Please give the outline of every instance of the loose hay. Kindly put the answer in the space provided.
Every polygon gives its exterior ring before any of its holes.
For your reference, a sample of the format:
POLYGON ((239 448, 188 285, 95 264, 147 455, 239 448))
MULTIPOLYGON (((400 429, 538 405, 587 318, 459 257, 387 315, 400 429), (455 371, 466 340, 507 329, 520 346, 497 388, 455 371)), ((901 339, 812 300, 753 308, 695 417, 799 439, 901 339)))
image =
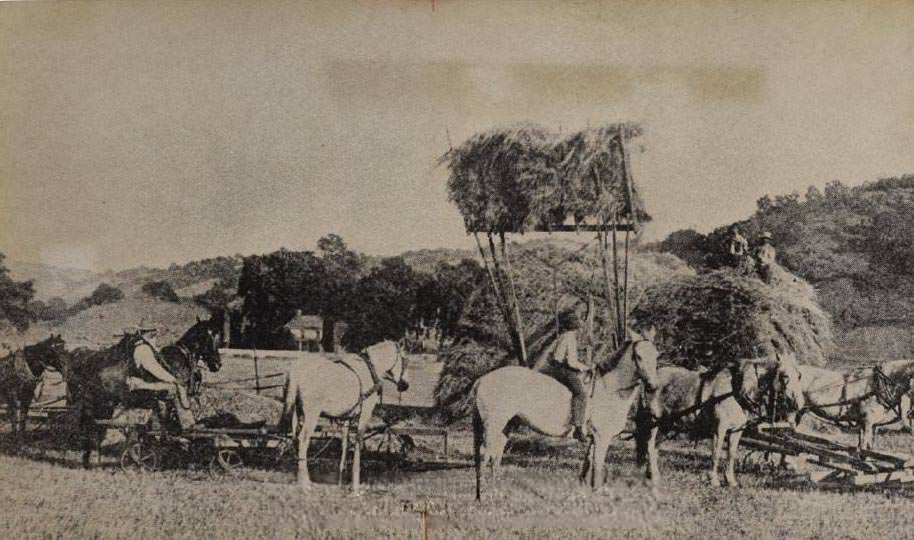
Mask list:
POLYGON ((277 399, 237 390, 227 390, 208 388, 203 388, 199 397, 191 408, 197 421, 209 427, 233 427, 248 424, 278 425, 281 417, 283 405, 277 399))
POLYGON ((770 286, 755 277, 738 275, 728 269, 694 276, 681 276, 649 289, 633 311, 632 316, 638 326, 651 322, 658 328, 658 347, 673 363, 692 368, 702 365, 712 367, 737 358, 749 358, 772 354, 779 349, 794 352, 801 364, 823 365, 834 342, 829 317, 818 305, 815 291, 810 284, 775 266, 770 286))

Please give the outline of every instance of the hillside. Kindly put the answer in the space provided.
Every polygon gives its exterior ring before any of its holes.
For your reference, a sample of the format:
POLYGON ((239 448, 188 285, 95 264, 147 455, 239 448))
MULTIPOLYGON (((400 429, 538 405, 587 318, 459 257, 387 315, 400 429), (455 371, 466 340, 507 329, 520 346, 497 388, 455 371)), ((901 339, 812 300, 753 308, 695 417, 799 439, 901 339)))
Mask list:
POLYGON ((55 296, 63 299, 68 303, 74 302, 90 294, 102 281, 101 276, 91 271, 82 269, 63 268, 39 263, 32 263, 9 260, 4 261, 10 271, 10 275, 17 281, 32 280, 36 294, 35 299, 45 301, 55 296))
MULTIPOLYGON (((821 303, 839 325, 846 327, 914 324, 914 282, 910 279, 914 268, 914 174, 895 178, 887 178, 850 188, 837 181, 828 184, 823 192, 811 186, 803 197, 796 193, 759 199, 756 214, 739 223, 745 237, 754 239, 763 231, 772 232, 778 252, 778 260, 784 267, 813 284, 818 291, 821 303)), ((722 227, 705 236, 691 231, 677 231, 653 248, 673 253, 698 268, 715 268, 722 264, 728 227, 722 227)))

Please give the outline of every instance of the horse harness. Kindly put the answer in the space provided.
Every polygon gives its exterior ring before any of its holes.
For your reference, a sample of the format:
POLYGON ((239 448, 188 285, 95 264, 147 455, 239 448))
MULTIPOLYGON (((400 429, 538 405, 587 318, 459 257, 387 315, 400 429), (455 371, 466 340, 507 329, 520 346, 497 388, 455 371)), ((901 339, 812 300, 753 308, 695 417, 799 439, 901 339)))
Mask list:
POLYGON ((372 385, 366 390, 362 390, 364 387, 362 379, 357 370, 348 362, 341 357, 333 359, 333 363, 341 365, 351 371, 355 376, 359 384, 360 393, 356 404, 339 417, 344 418, 353 416, 353 413, 361 410, 363 402, 375 393, 379 394, 379 399, 383 399, 383 382, 378 375, 375 367, 368 354, 363 351, 356 355, 366 366, 372 380, 372 385))
MULTIPOLYGON (((861 378, 849 380, 850 373, 843 374, 842 382, 841 399, 837 402, 827 404, 805 407, 804 410, 810 410, 815 413, 817 409, 820 410, 832 407, 840 407, 838 414, 833 419, 818 415, 825 420, 829 420, 837 425, 852 427, 855 419, 848 406, 858 405, 872 397, 876 398, 877 402, 886 409, 895 413, 894 419, 873 425, 878 427, 892 424, 902 419, 904 415, 901 409, 901 398, 907 390, 904 385, 895 381, 884 373, 881 366, 877 365, 872 368, 873 372, 871 390, 858 397, 848 398, 847 393, 849 383, 864 379, 861 378)), ((820 390, 830 387, 828 385, 816 388, 820 390)), ((908 415, 914 414, 914 409, 908 415)))
MULTIPOLYGON (((13 369, 8 379, 16 378, 21 381, 27 384, 38 383, 41 378, 40 374, 36 375, 29 364, 24 349, 19 349, 3 359, 12 358, 11 364, 13 369)), ((38 361, 43 371, 52 367, 38 359, 38 361)), ((2 377, 4 380, 8 377, 2 377)))

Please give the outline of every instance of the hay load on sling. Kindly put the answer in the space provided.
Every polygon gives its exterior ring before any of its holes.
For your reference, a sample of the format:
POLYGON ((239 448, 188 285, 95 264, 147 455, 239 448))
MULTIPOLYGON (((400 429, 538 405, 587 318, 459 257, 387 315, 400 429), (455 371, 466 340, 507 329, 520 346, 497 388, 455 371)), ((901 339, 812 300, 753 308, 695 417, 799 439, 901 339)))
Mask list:
POLYGON ((677 277, 649 289, 633 310, 632 317, 638 325, 649 322, 654 324, 658 330, 657 345, 668 359, 681 366, 692 368, 702 366, 713 368, 732 360, 765 356, 778 352, 793 352, 801 364, 823 365, 834 344, 830 318, 818 304, 816 292, 811 285, 779 267, 774 267, 770 285, 754 276, 746 275, 727 269, 697 275, 677 277))

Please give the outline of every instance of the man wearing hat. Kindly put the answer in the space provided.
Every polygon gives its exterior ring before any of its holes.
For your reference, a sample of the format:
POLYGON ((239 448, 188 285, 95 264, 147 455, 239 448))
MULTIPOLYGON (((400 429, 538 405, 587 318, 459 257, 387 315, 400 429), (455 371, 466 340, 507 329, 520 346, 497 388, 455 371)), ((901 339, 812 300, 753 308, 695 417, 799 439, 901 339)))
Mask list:
POLYGON ((757 263, 759 275, 762 280, 766 283, 771 283, 772 272, 772 268, 776 261, 776 251, 772 243, 772 236, 770 232, 764 232, 760 237, 760 243, 755 252, 755 256, 757 263))
POLYGON ((585 380, 586 374, 590 371, 590 367, 578 360, 578 342, 576 333, 580 326, 580 318, 575 310, 571 309, 562 313, 559 317, 559 335, 551 358, 553 370, 557 379, 568 387, 572 394, 571 413, 571 422, 574 428, 573 433, 574 438, 583 442, 587 441, 586 419, 588 395, 585 380))

